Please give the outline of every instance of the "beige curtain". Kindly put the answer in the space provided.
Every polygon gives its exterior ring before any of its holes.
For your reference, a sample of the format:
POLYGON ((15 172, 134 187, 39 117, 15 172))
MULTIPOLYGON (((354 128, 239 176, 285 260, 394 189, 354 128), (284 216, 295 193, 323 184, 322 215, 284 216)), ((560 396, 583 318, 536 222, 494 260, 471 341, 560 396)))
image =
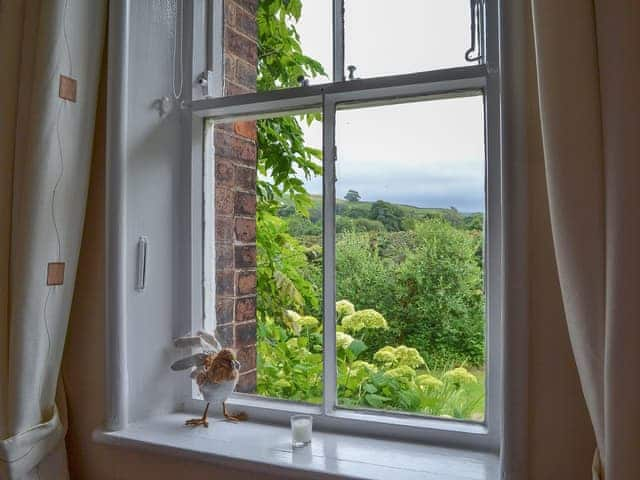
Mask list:
POLYGON ((640 479, 640 280, 640 106, 640 3, 636 0, 533 0, 534 27, 540 112, 549 201, 555 250, 568 328, 584 394, 595 431, 598 449, 594 458, 593 479, 610 480, 640 479))
POLYGON ((63 392, 57 386, 78 259, 87 194, 97 94, 106 20, 106 0, 0 0, 0 189, 0 479, 63 479, 68 477, 64 444, 65 422, 63 392))

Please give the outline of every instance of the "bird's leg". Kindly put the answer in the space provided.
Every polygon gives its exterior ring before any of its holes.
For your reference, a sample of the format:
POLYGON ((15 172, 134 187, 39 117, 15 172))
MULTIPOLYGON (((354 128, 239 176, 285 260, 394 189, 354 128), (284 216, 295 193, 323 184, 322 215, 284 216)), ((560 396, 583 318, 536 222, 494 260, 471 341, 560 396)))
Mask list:
POLYGON ((201 426, 208 427, 208 423, 207 416, 210 403, 208 402, 205 409, 202 417, 201 418, 191 419, 186 421, 184 425, 191 426, 201 426))
POLYGON ((234 415, 231 415, 227 410, 225 401, 222 402, 223 406, 223 414, 225 418, 233 422, 244 421, 245 421, 249 418, 245 412, 240 412, 234 415))

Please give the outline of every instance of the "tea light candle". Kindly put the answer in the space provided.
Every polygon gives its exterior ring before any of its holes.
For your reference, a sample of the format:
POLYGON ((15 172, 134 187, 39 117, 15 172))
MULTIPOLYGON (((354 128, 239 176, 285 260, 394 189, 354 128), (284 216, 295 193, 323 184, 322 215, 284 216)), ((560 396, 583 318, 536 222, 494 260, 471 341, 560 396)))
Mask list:
POLYGON ((295 415, 291 417, 292 446, 295 448, 301 447, 311 443, 312 433, 312 417, 309 415, 295 415))

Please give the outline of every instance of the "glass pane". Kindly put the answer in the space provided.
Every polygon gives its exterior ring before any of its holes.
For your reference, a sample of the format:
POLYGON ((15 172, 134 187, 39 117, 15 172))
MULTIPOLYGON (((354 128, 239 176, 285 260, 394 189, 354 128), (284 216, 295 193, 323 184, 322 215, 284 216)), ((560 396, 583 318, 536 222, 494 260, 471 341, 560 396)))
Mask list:
POLYGON ((260 0, 254 3, 238 0, 224 0, 225 6, 224 33, 225 95, 231 95, 299 86, 303 83, 325 83, 330 81, 332 69, 332 0, 260 0))
POLYGON ((484 417, 485 299, 483 283, 483 236, 485 201, 485 175, 483 97, 472 96, 337 111, 336 121, 337 160, 336 209, 337 352, 339 404, 346 407, 382 409, 481 421, 484 417))
POLYGON ((470 11, 469 0, 399 0, 392 2, 385 0, 345 0, 345 76, 349 77, 348 66, 356 66, 354 77, 359 78, 368 78, 388 75, 410 73, 461 66, 470 65, 465 59, 465 52, 470 46, 470 11))
POLYGON ((218 330, 223 343, 234 346, 239 352, 243 375, 239 383, 240 391, 280 399, 319 403, 322 398, 322 223, 322 195, 311 195, 305 187, 305 182, 321 177, 321 161, 322 121, 320 112, 303 116, 297 115, 231 123, 217 122, 215 128, 216 188, 216 279, 218 330), (226 319, 224 306, 228 304, 231 315, 226 319))

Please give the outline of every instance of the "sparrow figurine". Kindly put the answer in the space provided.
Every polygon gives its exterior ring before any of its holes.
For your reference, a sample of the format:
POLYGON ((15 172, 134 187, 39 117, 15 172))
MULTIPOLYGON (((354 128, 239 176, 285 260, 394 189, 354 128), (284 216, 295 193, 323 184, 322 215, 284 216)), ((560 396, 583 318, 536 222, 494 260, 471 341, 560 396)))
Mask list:
POLYGON ((228 412, 225 402, 234 391, 238 381, 240 369, 240 364, 233 350, 221 347, 215 336, 207 332, 200 331, 194 336, 180 337, 174 341, 175 346, 179 348, 189 347, 194 348, 200 348, 202 351, 178 360, 171 365, 171 370, 178 371, 192 369, 190 376, 196 383, 204 399, 207 403, 202 417, 185 421, 185 425, 192 426, 201 426, 208 427, 208 421, 207 417, 210 404, 222 404, 223 415, 226 419, 234 422, 246 420, 247 416, 244 412, 233 415, 228 412))

